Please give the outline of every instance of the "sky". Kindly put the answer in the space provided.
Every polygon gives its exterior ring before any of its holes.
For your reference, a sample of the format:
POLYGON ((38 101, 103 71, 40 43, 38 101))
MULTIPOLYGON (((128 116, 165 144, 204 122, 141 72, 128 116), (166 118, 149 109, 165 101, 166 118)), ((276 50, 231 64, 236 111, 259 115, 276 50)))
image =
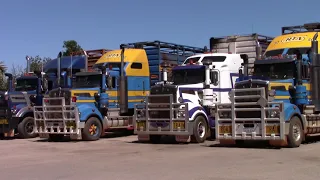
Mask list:
POLYGON ((121 43, 129 43, 141 41, 152 41, 156 40, 198 47, 209 46, 209 37, 214 37, 255 33, 274 37, 281 34, 281 26, 299 25, 312 22, 320 22, 320 14, 316 13, 320 6, 320 0, 306 0, 302 1, 294 0, 224 0, 220 1, 208 0, 135 0, 121 0, 117 1, 105 0, 57 0, 53 1, 33 0, 2 0, 0 8, 0 61, 4 61, 10 73, 13 64, 17 65, 26 66, 25 55, 55 58, 62 49, 64 40, 76 40, 84 50, 99 49, 117 49, 121 43))

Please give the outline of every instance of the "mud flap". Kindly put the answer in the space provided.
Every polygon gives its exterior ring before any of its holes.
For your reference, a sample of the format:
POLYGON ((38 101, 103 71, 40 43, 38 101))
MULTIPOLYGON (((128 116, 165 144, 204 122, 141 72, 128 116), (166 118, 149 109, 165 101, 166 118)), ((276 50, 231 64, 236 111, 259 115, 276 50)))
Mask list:
POLYGON ((176 135, 175 138, 176 141, 179 142, 184 143, 192 141, 191 140, 190 136, 188 135, 176 135))
POLYGON ((138 137, 138 141, 149 141, 150 140, 150 136, 147 134, 139 134, 138 137))

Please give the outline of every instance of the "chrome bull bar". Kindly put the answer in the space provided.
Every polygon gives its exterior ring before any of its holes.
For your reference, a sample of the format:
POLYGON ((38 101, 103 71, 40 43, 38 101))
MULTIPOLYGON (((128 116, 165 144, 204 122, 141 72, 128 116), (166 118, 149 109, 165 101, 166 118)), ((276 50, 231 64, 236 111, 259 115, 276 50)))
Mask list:
POLYGON ((78 135, 81 135, 81 131, 78 108, 74 105, 66 105, 64 97, 56 97, 52 98, 43 98, 43 106, 34 106, 33 113, 34 111, 35 132, 40 135, 53 134, 78 135), (54 100, 54 106, 52 103, 54 100))
POLYGON ((150 95, 146 97, 146 101, 144 103, 136 104, 134 108, 134 116, 133 121, 134 129, 134 133, 140 135, 167 135, 188 136, 192 134, 192 127, 189 121, 188 107, 188 103, 174 103, 173 99, 173 95, 170 94, 166 95, 150 95))
POLYGON ((216 104, 215 118, 216 136, 217 140, 227 139, 232 140, 285 140, 285 132, 284 109, 284 102, 268 102, 265 95, 265 88, 247 88, 245 89, 232 89, 230 93, 230 97, 231 103, 220 103, 216 104), (246 95, 235 95, 241 93, 246 95), (241 100, 240 102, 236 102, 236 100, 241 100))

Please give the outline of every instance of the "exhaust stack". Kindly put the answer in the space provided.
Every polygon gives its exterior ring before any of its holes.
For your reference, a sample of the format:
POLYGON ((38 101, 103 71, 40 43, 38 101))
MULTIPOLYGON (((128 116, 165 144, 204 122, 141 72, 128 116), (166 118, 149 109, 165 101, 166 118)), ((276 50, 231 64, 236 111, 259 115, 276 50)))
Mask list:
POLYGON ((57 57, 57 83, 59 87, 60 85, 60 83, 61 79, 60 81, 61 77, 61 65, 62 51, 60 51, 57 57))
POLYGON ((85 72, 88 72, 88 56, 86 51, 84 49, 83 52, 85 56, 85 72))
POLYGON ((320 75, 320 61, 318 53, 318 40, 317 42, 318 35, 318 31, 314 36, 312 41, 311 44, 311 61, 312 59, 311 66, 310 76, 311 96, 312 102, 315 107, 315 111, 318 112, 320 111, 320 100, 319 102, 320 94, 320 85, 319 81, 320 75))
POLYGON ((121 61, 120 76, 120 80, 118 92, 119 100, 120 109, 120 113, 121 115, 127 113, 128 111, 128 91, 127 76, 124 75, 124 57, 125 45, 121 44, 120 46, 121 50, 121 61))
POLYGON ((9 77, 8 78, 8 84, 7 82, 8 86, 8 92, 12 91, 13 89, 13 75, 10 73, 5 73, 5 76, 9 77))

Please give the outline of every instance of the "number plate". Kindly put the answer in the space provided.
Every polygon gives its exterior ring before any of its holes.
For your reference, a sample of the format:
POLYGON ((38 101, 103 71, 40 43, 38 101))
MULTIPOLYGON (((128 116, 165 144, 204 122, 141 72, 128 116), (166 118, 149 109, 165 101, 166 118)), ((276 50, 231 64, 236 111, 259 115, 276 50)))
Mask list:
POLYGON ((136 122, 136 128, 139 130, 142 126, 143 128, 144 130, 146 126, 146 123, 144 122, 136 122))
POLYGON ((75 122, 66 122, 66 126, 69 128, 73 128, 77 126, 76 125, 75 122))
POLYGON ((185 122, 183 121, 174 121, 173 123, 173 127, 174 129, 178 129, 180 127, 182 129, 186 128, 185 127, 185 122))
POLYGON ((219 134, 231 134, 232 133, 232 129, 231 125, 227 125, 229 126, 219 126, 219 134))
POLYGON ((255 131, 255 128, 243 128, 243 131, 247 133, 251 133, 255 131))
POLYGON ((6 119, 0 119, 0 124, 8 124, 8 120, 6 119))
POLYGON ((280 126, 278 125, 268 125, 270 126, 266 126, 266 134, 280 134, 280 126))

